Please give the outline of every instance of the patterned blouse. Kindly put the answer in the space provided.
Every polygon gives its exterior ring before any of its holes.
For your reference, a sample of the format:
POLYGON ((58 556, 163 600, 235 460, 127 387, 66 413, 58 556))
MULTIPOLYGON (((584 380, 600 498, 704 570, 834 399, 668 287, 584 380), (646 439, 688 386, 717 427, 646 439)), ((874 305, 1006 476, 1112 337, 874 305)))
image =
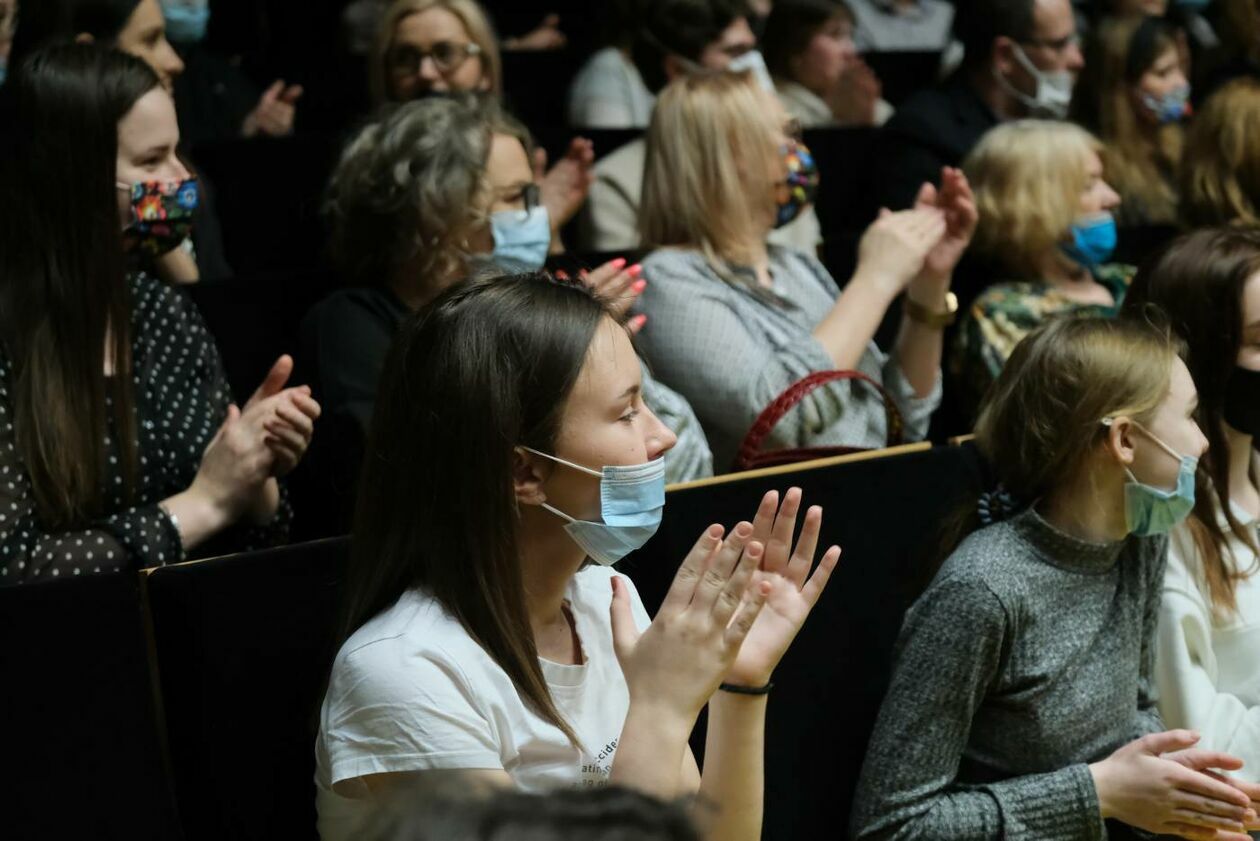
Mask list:
MULTIPOLYGON (((122 496, 123 472, 119 464, 120 450, 112 423, 106 434, 107 469, 103 491, 104 514, 74 530, 52 532, 40 522, 27 469, 16 450, 11 391, 13 373, 9 352, 0 345, 0 586, 86 574, 122 571, 179 562, 183 557, 180 535, 157 503, 188 488, 197 472, 205 448, 222 423, 232 399, 216 346, 194 305, 184 294, 140 273, 130 279, 135 408, 138 434, 138 467, 133 502, 129 507, 122 496)), ((258 528, 234 527, 197 547, 196 554, 205 556, 278 543, 287 535, 291 513, 283 490, 280 510, 270 524, 258 528)))
POLYGON ((1061 316, 1113 318, 1117 315, 1137 268, 1122 264, 1106 264, 1095 270, 1095 279, 1110 291, 1115 304, 1108 306, 1071 300, 1054 287, 1044 282, 1009 282, 991 286, 974 301, 959 327, 950 364, 952 374, 966 396, 965 403, 973 408, 999 373, 1015 347, 1027 334, 1051 318, 1061 316))

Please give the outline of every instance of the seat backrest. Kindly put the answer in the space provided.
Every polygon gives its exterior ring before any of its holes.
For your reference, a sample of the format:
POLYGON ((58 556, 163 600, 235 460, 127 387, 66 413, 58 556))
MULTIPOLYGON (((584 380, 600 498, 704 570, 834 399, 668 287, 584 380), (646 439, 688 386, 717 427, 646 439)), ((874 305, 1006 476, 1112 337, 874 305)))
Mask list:
POLYGON ((942 55, 941 51, 897 51, 877 52, 865 52, 862 57, 880 80, 882 97, 895 107, 917 91, 931 87, 939 76, 942 55))
POLYGON ((315 838, 314 733, 322 688, 337 647, 337 626, 349 545, 346 537, 156 569, 147 581, 167 723, 175 791, 188 839, 315 838))
POLYGON ((974 446, 962 446, 873 458, 790 474, 669 491, 662 527, 650 543, 619 566, 634 580, 650 613, 656 610, 687 550, 710 523, 721 523, 729 528, 753 515, 765 490, 801 486, 805 504, 824 506, 822 545, 839 544, 845 550, 831 584, 777 671, 767 725, 765 839, 830 838, 844 836, 850 804, 874 720, 888 683, 892 650, 906 609, 927 581, 940 522, 979 487, 979 468, 974 446))
POLYGON ((7 839, 181 839, 181 833, 165 769, 138 582, 134 575, 109 574, 0 589, 0 718, 5 724, 0 803, 4 803, 0 835, 7 839))

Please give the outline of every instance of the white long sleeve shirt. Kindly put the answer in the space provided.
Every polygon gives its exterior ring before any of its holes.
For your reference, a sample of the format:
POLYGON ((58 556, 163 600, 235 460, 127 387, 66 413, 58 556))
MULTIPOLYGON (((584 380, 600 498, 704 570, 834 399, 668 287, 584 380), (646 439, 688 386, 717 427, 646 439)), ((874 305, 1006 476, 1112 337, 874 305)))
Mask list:
MULTIPOLYGON (((1183 524, 1172 531, 1157 637, 1156 674, 1160 711, 1168 727, 1197 729, 1202 737, 1198 747, 1227 752, 1245 761, 1245 767, 1235 775, 1252 782, 1260 781, 1260 571, 1237 583, 1237 613, 1214 616, 1197 546, 1188 526, 1183 524)), ((1226 552, 1226 560, 1244 571, 1256 569, 1256 554, 1230 531, 1221 519, 1232 555, 1226 552)), ((1258 521, 1235 506, 1234 516, 1255 534, 1258 521)))

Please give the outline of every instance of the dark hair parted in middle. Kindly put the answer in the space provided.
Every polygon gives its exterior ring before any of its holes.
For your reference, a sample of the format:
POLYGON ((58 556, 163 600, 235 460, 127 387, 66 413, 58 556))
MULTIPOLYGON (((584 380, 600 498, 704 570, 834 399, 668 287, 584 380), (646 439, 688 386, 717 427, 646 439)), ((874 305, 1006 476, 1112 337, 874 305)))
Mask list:
POLYGON ((1260 272, 1260 229, 1227 227, 1195 231, 1174 241, 1153 264, 1136 275, 1124 305, 1125 315, 1140 314, 1152 306, 1162 312, 1172 328, 1186 342, 1186 361, 1199 395, 1198 423, 1210 446, 1200 461, 1193 514, 1188 522, 1203 561, 1204 573, 1215 609, 1228 613, 1236 609, 1235 583, 1249 571, 1231 569, 1222 556, 1229 543, 1218 519, 1218 509, 1224 514, 1229 530, 1238 540, 1259 550, 1255 536, 1238 521, 1230 505, 1229 480, 1230 451, 1224 417, 1227 386, 1235 368, 1244 333, 1242 295, 1247 282, 1260 272))
POLYGON ((401 324, 382 375, 359 492, 348 589, 346 637, 412 587, 419 586, 439 601, 510 677, 527 704, 578 743, 550 697, 540 666, 525 603, 516 532, 517 506, 511 475, 515 448, 522 445, 552 453, 562 414, 600 324, 615 325, 606 306, 586 286, 535 273, 464 282, 449 289, 401 324))

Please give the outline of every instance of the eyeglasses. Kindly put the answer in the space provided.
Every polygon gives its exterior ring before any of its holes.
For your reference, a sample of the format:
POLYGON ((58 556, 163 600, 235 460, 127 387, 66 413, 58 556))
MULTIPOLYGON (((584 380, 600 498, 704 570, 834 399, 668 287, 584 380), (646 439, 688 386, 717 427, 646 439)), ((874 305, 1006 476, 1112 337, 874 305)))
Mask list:
POLYGON ((431 58, 438 71, 444 74, 454 71, 469 58, 483 53, 481 47, 474 43, 457 43, 441 41, 436 43, 427 51, 411 46, 399 46, 392 49, 388 56, 388 64, 390 71, 398 75, 415 75, 419 72, 425 58, 431 58))
POLYGON ((1061 54, 1074 47, 1080 48, 1082 41, 1080 36, 1077 32, 1063 38, 1052 40, 1029 39, 1022 41, 1023 44, 1050 50, 1058 54, 1061 54))

